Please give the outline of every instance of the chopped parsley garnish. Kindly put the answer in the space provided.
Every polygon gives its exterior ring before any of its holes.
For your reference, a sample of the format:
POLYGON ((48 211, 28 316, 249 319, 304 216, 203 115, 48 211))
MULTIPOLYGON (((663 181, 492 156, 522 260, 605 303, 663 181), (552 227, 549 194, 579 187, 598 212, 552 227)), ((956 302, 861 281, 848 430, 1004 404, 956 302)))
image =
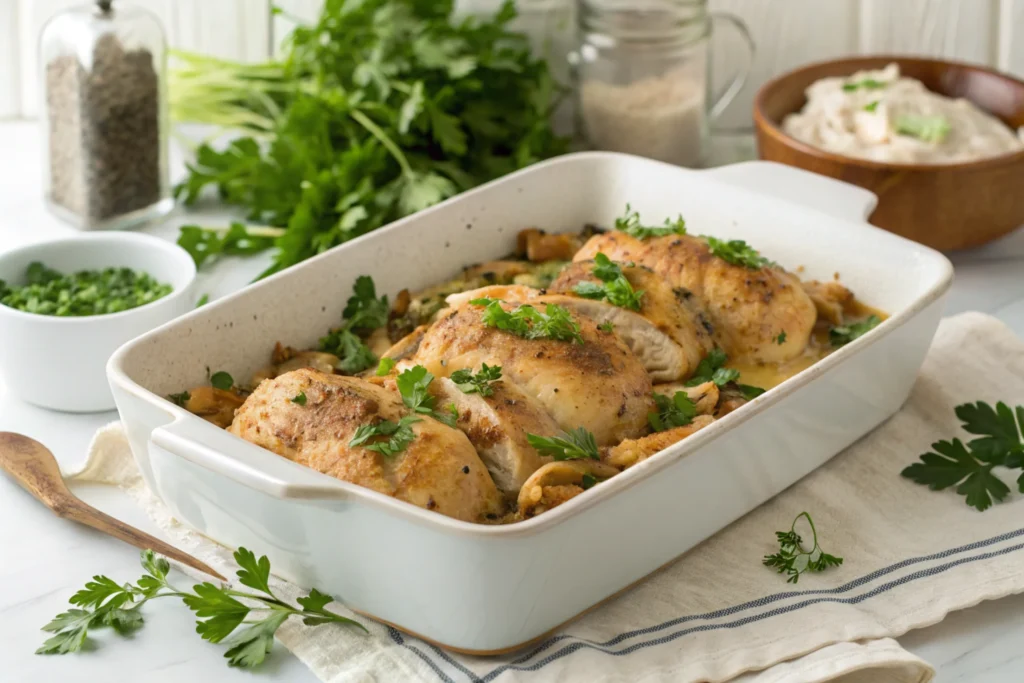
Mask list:
POLYGON ((301 393, 291 399, 291 402, 304 407, 307 403, 307 398, 305 393, 301 391, 301 393))
POLYGON ((385 420, 372 424, 360 426, 349 443, 350 448, 362 447, 388 457, 392 457, 405 450, 415 437, 411 425, 422 421, 422 419, 414 416, 405 416, 397 423, 385 420), (367 443, 372 439, 385 436, 386 440, 367 443))
POLYGON ((766 390, 762 388, 754 386, 742 384, 738 384, 737 386, 746 400, 751 400, 765 393, 766 390))
POLYGON ((448 412, 451 416, 453 423, 457 422, 459 416, 459 412, 456 404, 453 402, 448 404, 447 409, 448 412))
POLYGON ((787 333, 783 330, 775 339, 776 345, 781 345, 785 343, 787 338, 787 333))
POLYGON ((147 274, 127 268, 109 268, 102 270, 83 270, 70 275, 65 275, 38 262, 31 262, 25 271, 25 285, 9 285, 0 279, 0 304, 28 313, 65 317, 97 316, 122 312, 145 305, 164 297, 173 292, 170 285, 160 283, 147 274))
POLYGON ((875 100, 864 106, 863 110, 870 113, 874 113, 880 103, 880 100, 875 100))
POLYGON ((190 400, 191 396, 188 391, 186 391, 176 394, 170 394, 167 398, 172 402, 181 407, 185 407, 186 403, 190 400))
POLYGON ((648 421, 652 429, 656 432, 660 432, 690 424, 696 415, 696 405, 685 392, 679 391, 672 398, 658 393, 652 394, 657 408, 657 412, 648 413, 648 421))
POLYGON ((589 473, 584 473, 582 477, 581 486, 584 490, 588 490, 594 486, 599 482, 598 478, 593 475, 589 473))
POLYGON ((600 460, 600 455, 593 434, 581 427, 557 437, 543 437, 533 434, 527 434, 528 443, 538 451, 541 455, 550 456, 556 461, 587 459, 600 460))
MULTIPOLYGON (((711 382, 720 387, 738 380, 741 373, 735 369, 725 368, 728 358, 723 350, 716 347, 700 362, 692 377, 686 382, 684 386, 692 387, 711 382)), ((765 389, 743 384, 736 385, 747 401, 764 393, 765 389)))
POLYGON ((895 130, 898 134, 908 136, 929 143, 941 143, 947 136, 951 130, 951 126, 945 117, 937 115, 931 116, 905 114, 897 117, 894 123, 895 130))
POLYGON ((612 261, 603 253, 597 253, 594 259, 595 266, 592 272, 603 284, 586 281, 580 282, 575 286, 574 291, 577 295, 587 299, 600 300, 606 300, 613 305, 635 311, 640 311, 644 291, 634 291, 632 285, 625 276, 620 266, 612 261))
POLYGON ((213 374, 210 378, 210 383, 214 388, 224 390, 226 391, 231 390, 234 385, 234 381, 231 375, 226 372, 221 371, 213 374))
POLYGON ((601 331, 609 334, 614 332, 615 326, 613 322, 609 321, 601 322, 597 327, 601 331))
POLYGON ((455 427, 451 414, 435 411, 436 398, 428 392, 428 387, 435 378, 425 367, 418 365, 397 375, 396 383, 404 404, 410 409, 417 413, 429 415, 451 427, 455 427))
POLYGON ((704 236, 712 255, 720 258, 733 265, 743 266, 750 269, 755 270, 768 266, 775 266, 774 262, 762 256, 743 240, 722 240, 709 236, 704 236))
POLYGON ((787 583, 797 583, 801 574, 808 572, 820 572, 843 563, 843 558, 824 553, 820 547, 815 527, 810 515, 806 512, 801 512, 794 520, 789 531, 775 533, 780 546, 779 553, 764 556, 763 564, 776 569, 780 574, 784 573, 788 575, 787 583), (803 545, 803 538, 794 530, 801 517, 806 519, 813 536, 813 545, 809 551, 803 545))
POLYGON ((486 398, 494 394, 493 384, 501 380, 502 366, 488 366, 485 362, 478 373, 474 374, 471 369, 462 369, 451 374, 450 378, 464 394, 478 393, 486 398))
MULTIPOLYGON (((901 471, 903 476, 937 491, 956 486, 956 493, 965 496, 968 505, 982 512, 991 506, 993 499, 998 502, 1005 499, 1011 489, 992 473, 993 467, 1024 469, 1024 444, 1021 439, 1021 430, 1024 426, 1024 405, 1013 410, 1003 402, 998 402, 995 409, 981 401, 957 406, 955 412, 966 432, 980 436, 965 444, 959 439, 938 441, 932 445, 933 451, 920 455, 920 460, 901 471)), ((1017 480, 1018 490, 1024 494, 1024 473, 1017 480)))
POLYGON ((209 303, 209 294, 203 294, 197 302, 195 308, 199 308, 209 303))
POLYGON ((584 341, 580 333, 580 328, 565 308, 554 304, 547 304, 544 314, 530 305, 522 305, 511 311, 506 311, 501 305, 501 301, 496 299, 483 298, 470 301, 472 305, 485 307, 482 319, 485 325, 506 331, 527 339, 549 339, 572 342, 583 345, 584 341))
POLYGON ((340 359, 336 369, 347 374, 354 374, 372 367, 378 360, 362 339, 361 335, 386 325, 389 309, 387 297, 377 298, 373 279, 367 276, 361 276, 356 279, 353 292, 343 312, 344 323, 319 340, 319 350, 335 355, 340 359))
POLYGON ((381 377, 389 375, 396 364, 396 360, 389 358, 381 358, 376 371, 376 376, 381 377))
POLYGON ((832 346, 837 348, 847 344, 862 336, 877 326, 881 323, 881 319, 877 315, 872 315, 867 318, 858 322, 845 325, 832 327, 829 332, 829 339, 832 346))
POLYGON ((882 89, 886 87, 889 83, 869 78, 867 78, 860 81, 847 83, 842 86, 843 91, 850 92, 862 89, 871 90, 882 89))
POLYGON ((642 240, 654 237, 660 237, 670 235, 687 235, 685 219, 680 215, 676 220, 666 219, 663 227, 650 227, 642 225, 639 213, 633 210, 631 205, 627 204, 625 216, 615 219, 615 229, 638 239, 642 240))

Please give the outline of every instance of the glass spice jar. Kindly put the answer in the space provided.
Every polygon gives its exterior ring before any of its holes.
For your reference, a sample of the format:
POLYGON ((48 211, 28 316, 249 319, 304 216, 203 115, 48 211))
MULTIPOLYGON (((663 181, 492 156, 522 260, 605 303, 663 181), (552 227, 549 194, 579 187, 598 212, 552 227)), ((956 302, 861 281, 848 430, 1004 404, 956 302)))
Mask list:
POLYGON ((168 213, 172 208, 167 163, 166 41, 159 21, 149 12, 133 5, 115 6, 112 0, 99 0, 57 13, 44 27, 39 44, 43 100, 41 115, 44 142, 45 198, 51 211, 77 228, 85 230, 128 228, 168 213))
POLYGON ((569 57, 573 67, 578 128, 591 148, 629 153, 683 166, 696 167, 704 164, 708 148, 709 122, 721 114, 745 84, 756 48, 744 22, 731 14, 708 11, 707 0, 578 0, 578 47, 569 57), (719 93, 711 93, 710 40, 714 21, 729 23, 740 35, 749 51, 734 77, 719 93))

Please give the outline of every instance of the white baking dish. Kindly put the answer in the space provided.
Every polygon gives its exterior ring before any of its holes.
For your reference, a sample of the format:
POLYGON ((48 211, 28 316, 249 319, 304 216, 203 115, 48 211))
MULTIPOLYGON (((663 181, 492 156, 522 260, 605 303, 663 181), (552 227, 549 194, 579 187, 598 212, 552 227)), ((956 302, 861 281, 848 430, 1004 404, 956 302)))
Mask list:
POLYGON ((483 653, 506 650, 535 639, 660 567, 801 478, 894 413, 906 399, 937 325, 952 275, 951 264, 938 253, 865 224, 876 197, 861 189, 777 164, 753 162, 707 171, 694 171, 618 154, 587 152, 542 163, 354 241, 188 315, 124 346, 109 362, 110 381, 137 460, 147 482, 183 522, 230 546, 243 545, 269 556, 277 572, 296 583, 332 592, 353 608, 453 649, 483 653), (308 346, 338 321, 356 275, 369 274, 388 295, 429 285, 454 275, 465 265, 510 253, 518 230, 535 225, 551 231, 577 231, 586 223, 609 225, 629 202, 651 221, 682 212, 693 232, 748 240, 764 254, 810 278, 831 278, 837 270, 863 301, 893 314, 882 326, 708 428, 554 510, 519 524, 494 528, 456 521, 304 468, 224 432, 161 398, 204 381, 209 367, 243 377, 264 364, 275 341, 308 346))

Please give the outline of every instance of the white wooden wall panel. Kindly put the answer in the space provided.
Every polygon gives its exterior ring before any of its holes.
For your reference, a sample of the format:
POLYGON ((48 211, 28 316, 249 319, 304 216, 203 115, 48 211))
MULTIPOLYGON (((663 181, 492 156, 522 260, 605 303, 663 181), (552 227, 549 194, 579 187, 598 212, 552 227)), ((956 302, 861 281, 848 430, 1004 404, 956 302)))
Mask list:
POLYGON ((999 0, 861 0, 860 52, 920 53, 988 64, 994 63, 998 50, 996 24, 999 0))
POLYGON ((998 52, 996 64, 1000 69, 1007 71, 1020 77, 1024 77, 1024 0, 1001 0, 998 21, 998 52))
POLYGON ((20 84, 21 76, 18 31, 19 27, 18 16, 19 7, 16 0, 0 0, 0 119, 14 117, 20 115, 20 103, 21 99, 20 84))
MULTIPOLYGON (((803 64, 855 52, 857 44, 856 25, 858 13, 858 0, 710 0, 712 11, 729 12, 742 18, 749 28, 757 47, 752 70, 746 85, 715 125, 723 127, 745 127, 750 125, 753 100, 759 87, 773 76, 803 64)), ((712 68, 714 90, 718 90, 730 81, 745 58, 745 47, 730 26, 716 24, 712 39, 712 68)))
MULTIPOLYGON (((269 27, 269 0, 134 0, 158 16, 165 30, 170 45, 232 58, 262 59, 266 56, 270 46, 269 27)), ((16 2, 20 28, 18 35, 21 78, 21 114, 27 117, 35 116, 39 104, 37 46, 41 29, 48 19, 61 10, 69 6, 80 4, 82 0, 0 0, 0 3, 16 2)))

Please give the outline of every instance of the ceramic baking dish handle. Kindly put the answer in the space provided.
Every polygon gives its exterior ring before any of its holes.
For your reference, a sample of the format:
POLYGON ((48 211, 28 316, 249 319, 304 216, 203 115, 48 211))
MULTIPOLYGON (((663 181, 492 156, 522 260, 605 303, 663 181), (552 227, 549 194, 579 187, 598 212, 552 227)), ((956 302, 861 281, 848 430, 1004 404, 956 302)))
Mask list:
POLYGON ((198 424, 187 418, 180 418, 169 425, 154 429, 150 438, 150 448, 159 449, 252 489, 279 499, 322 500, 338 500, 349 496, 347 484, 283 458, 255 445, 242 440, 225 431, 204 423, 198 424))
POLYGON ((774 162, 762 161, 750 161, 711 169, 704 172, 728 184, 745 188, 776 197, 821 211, 835 217, 850 220, 866 220, 876 207, 878 199, 874 193, 854 185, 810 172, 774 162))

